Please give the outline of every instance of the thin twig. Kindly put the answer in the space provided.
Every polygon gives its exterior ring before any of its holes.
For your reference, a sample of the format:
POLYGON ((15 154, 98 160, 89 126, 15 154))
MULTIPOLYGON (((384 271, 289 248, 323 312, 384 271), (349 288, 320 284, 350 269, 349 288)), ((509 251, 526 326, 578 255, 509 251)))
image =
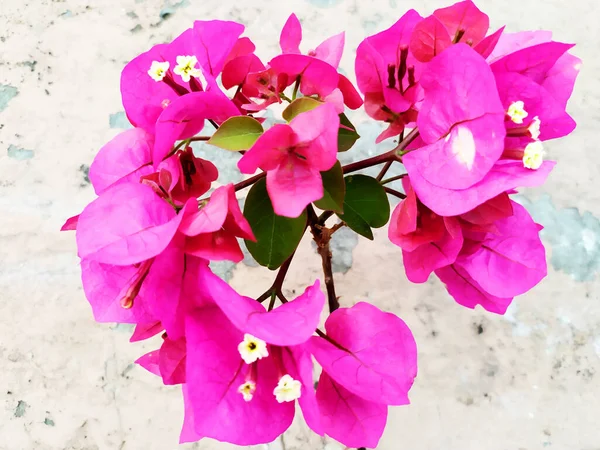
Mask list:
POLYGON ((394 181, 399 180, 407 176, 409 174, 402 174, 400 175, 394 176, 381 181, 380 182, 381 185, 384 185, 390 183, 394 181))
POLYGON ((406 197, 406 195, 396 190, 386 187, 384 187, 385 191, 389 194, 397 197, 401 199, 405 199, 406 197))
POLYGON ((266 172, 262 172, 252 177, 242 181, 234 185, 234 190, 237 191, 244 189, 252 185, 258 181, 266 176, 266 172))

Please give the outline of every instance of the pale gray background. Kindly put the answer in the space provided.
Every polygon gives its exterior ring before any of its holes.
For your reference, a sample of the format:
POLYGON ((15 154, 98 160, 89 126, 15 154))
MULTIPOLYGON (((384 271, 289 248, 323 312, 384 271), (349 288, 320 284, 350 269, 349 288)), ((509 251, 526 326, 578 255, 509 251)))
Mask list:
MULTIPOLYGON (((390 26, 408 7, 417 7, 424 16, 446 1, 359 0, 295 0, 291 1, 231 0, 125 0, 0 0, 0 449, 96 449, 153 450, 176 449, 182 414, 182 402, 177 388, 161 386, 158 379, 131 363, 156 343, 128 344, 129 327, 95 324, 81 289, 73 233, 57 233, 65 218, 78 212, 94 195, 85 172, 98 148, 126 125, 120 104, 119 75, 124 63, 151 45, 172 39, 197 19, 221 18, 242 21, 265 61, 275 55, 279 31, 290 12, 296 11, 305 26, 305 52, 333 33, 347 30, 347 47, 342 66, 352 77, 354 52, 362 37, 390 26)), ((549 145, 549 152, 560 163, 543 189, 526 192, 523 200, 546 229, 543 234, 552 268, 544 283, 516 301, 504 318, 456 306, 436 279, 422 286, 411 285, 404 278, 400 250, 386 242, 385 229, 378 233, 375 245, 344 232, 336 242, 337 287, 344 306, 365 299, 400 314, 413 330, 419 346, 419 375, 411 394, 412 406, 392 409, 380 450, 535 450, 539 449, 600 450, 600 317, 598 269, 600 265, 600 200, 598 130, 600 123, 599 5, 595 0, 482 0, 477 3, 491 16, 494 29, 506 23, 508 30, 553 29, 556 39, 579 44, 575 51, 585 63, 569 109, 580 126, 572 136, 549 145)), ((286 289, 301 289, 319 276, 319 261, 308 240, 303 243, 286 289)), ((274 275, 263 269, 221 264, 220 273, 256 296, 274 275)), ((300 420, 275 448, 300 449, 342 448, 314 438, 300 420)), ((381 128, 355 117, 365 141, 353 152, 365 154, 376 150, 369 143, 381 128)), ((220 182, 226 182, 236 157, 211 150, 225 168, 220 182)), ((206 441, 181 448, 228 449, 232 446, 206 441)))

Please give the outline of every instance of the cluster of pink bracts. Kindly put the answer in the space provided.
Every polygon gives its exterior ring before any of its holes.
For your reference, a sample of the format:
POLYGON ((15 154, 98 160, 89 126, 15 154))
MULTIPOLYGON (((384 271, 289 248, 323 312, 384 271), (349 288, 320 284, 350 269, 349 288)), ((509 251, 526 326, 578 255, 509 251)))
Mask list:
MULTIPOLYGON (((310 428, 320 435, 326 434, 351 447, 376 447, 385 427, 388 405, 408 405, 408 392, 417 373, 416 344, 408 327, 397 317, 364 302, 334 311, 325 322, 326 333, 316 332, 325 301, 318 280, 297 298, 269 311, 255 300, 241 295, 209 270, 209 260, 242 261, 239 239, 254 240, 253 231, 239 207, 233 185, 220 186, 202 200, 219 174, 213 164, 194 155, 186 140, 198 135, 207 120, 219 126, 232 117, 254 115, 260 124, 261 111, 290 98, 283 91, 295 85, 294 94, 320 101, 317 107, 302 112, 288 123, 271 126, 242 156, 237 167, 244 174, 266 171, 266 186, 276 214, 295 218, 324 195, 321 174, 337 164, 339 113, 363 106, 362 97, 338 68, 344 44, 344 34, 333 36, 308 53, 301 53, 302 28, 294 14, 281 30, 281 54, 264 64, 254 53, 255 47, 237 22, 199 21, 169 44, 156 45, 127 64, 121 78, 123 105, 134 128, 120 134, 102 148, 90 168, 89 177, 98 196, 80 215, 69 220, 62 229, 75 229, 84 289, 97 321, 136 324, 132 342, 164 333, 161 348, 142 357, 136 362, 161 377, 166 385, 182 384, 186 410, 181 442, 209 437, 243 446, 274 441, 293 421, 296 399, 310 428), (313 379, 313 356, 323 369, 316 389, 313 379)), ((544 160, 542 142, 569 134, 576 126, 565 110, 581 61, 566 52, 573 46, 553 41, 549 32, 504 33, 504 28, 488 36, 489 18, 470 1, 463 1, 425 18, 411 10, 387 30, 363 40, 356 55, 356 76, 368 116, 390 124, 377 141, 403 136, 405 125, 419 134, 400 156, 408 174, 402 180, 406 197, 393 212, 389 227, 389 240, 402 248, 407 277, 421 284, 434 272, 459 304, 472 308, 478 305, 502 315, 515 295, 526 293, 546 275, 545 250, 538 236, 540 229, 524 208, 508 197, 519 187, 541 185, 555 164, 544 160)))

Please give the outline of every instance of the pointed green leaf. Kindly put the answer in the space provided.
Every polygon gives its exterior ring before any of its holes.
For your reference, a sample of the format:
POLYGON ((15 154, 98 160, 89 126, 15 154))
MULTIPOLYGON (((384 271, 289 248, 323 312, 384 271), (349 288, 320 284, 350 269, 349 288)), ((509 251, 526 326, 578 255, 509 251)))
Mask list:
POLYGON ((364 175, 352 175, 345 177, 346 193, 343 206, 344 210, 344 214, 338 214, 339 218, 345 222, 350 228, 359 234, 373 241, 373 234, 371 228, 377 228, 382 227, 388 222, 390 214, 390 206, 386 193, 384 189, 375 178, 364 175))
POLYGON ((338 152, 344 152, 350 149, 360 137, 360 136, 356 131, 355 127, 350 121, 345 114, 340 114, 340 126, 338 134, 338 152))
POLYGON ((345 193, 346 188, 341 165, 338 160, 335 165, 329 170, 325 172, 321 172, 323 182, 324 194, 323 198, 313 203, 322 210, 331 210, 337 213, 342 213, 345 193))
POLYGON ((237 151, 248 150, 262 134, 264 130, 261 124, 255 119, 249 116, 234 116, 225 121, 208 141, 208 143, 221 148, 232 151, 237 151))
POLYGON ((295 100, 286 107, 282 113, 283 118, 288 122, 289 122, 294 118, 301 113, 309 111, 314 109, 323 104, 323 103, 313 98, 309 97, 300 97, 295 100))
POLYGON ((264 178, 254 184, 249 192, 244 205, 244 215, 248 221, 253 231, 257 241, 245 241, 247 249, 259 264, 273 270, 277 269, 296 249, 305 231, 307 218, 306 211, 298 218, 290 218, 279 216, 274 213, 266 187, 266 182, 264 178))

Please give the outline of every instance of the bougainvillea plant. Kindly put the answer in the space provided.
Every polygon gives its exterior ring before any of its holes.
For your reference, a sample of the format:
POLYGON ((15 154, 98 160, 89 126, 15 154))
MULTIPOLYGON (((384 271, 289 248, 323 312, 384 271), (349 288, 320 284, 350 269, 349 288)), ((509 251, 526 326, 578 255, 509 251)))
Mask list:
POLYGON ((84 290, 97 321, 136 324, 131 342, 162 334, 162 346, 136 361, 169 385, 181 385, 186 413, 180 442, 196 441, 206 437, 239 445, 267 444, 282 434, 293 421, 297 401, 308 426, 318 435, 327 435, 350 447, 376 447, 386 424, 388 406, 409 404, 408 394, 417 373, 417 347, 410 330, 401 319, 359 299, 346 299, 352 307, 340 307, 335 291, 329 244, 332 234, 344 226, 371 240, 373 229, 389 224, 389 240, 401 248, 407 279, 422 284, 434 273, 457 303, 503 315, 514 297, 532 289, 547 273, 544 248, 538 234, 542 229, 512 197, 517 188, 542 185, 555 164, 545 158, 542 142, 568 135, 576 125, 565 109, 582 62, 568 52, 573 45, 553 41, 550 32, 488 33, 489 19, 469 0, 438 10, 425 19, 412 9, 386 30, 365 39, 357 48, 355 66, 357 87, 337 70, 344 45, 344 33, 329 38, 312 51, 301 51, 302 28, 296 16, 291 14, 280 34, 281 54, 263 63, 241 24, 225 21, 198 21, 171 43, 156 45, 127 64, 121 75, 122 102, 132 126, 101 148, 88 172, 97 196, 79 215, 68 220, 63 229, 75 230, 84 290), (244 258, 242 244, 261 266, 278 271, 270 288, 255 299, 240 293, 212 272, 208 262, 226 260, 238 263, 244 258), (307 280, 308 288, 295 299, 286 298, 281 288, 298 244, 307 231, 312 234, 322 261, 324 281, 307 280), (337 152, 349 151, 360 136, 344 112, 362 107, 369 117, 388 126, 376 141, 390 143, 390 151, 342 166, 337 152), (238 183, 216 186, 218 171, 214 164, 195 155, 190 144, 201 140, 212 152, 239 152, 238 171, 251 176, 238 183), (373 165, 381 168, 377 178, 355 173, 373 165), (403 175, 384 178, 393 164, 404 166, 403 175), (235 193, 248 189, 243 212, 235 193), (280 118, 265 129, 267 109, 280 118), (390 216, 389 195, 402 199, 390 216), (317 383, 313 378, 314 360, 321 372, 317 383), (320 329, 324 308, 331 314, 320 329))

